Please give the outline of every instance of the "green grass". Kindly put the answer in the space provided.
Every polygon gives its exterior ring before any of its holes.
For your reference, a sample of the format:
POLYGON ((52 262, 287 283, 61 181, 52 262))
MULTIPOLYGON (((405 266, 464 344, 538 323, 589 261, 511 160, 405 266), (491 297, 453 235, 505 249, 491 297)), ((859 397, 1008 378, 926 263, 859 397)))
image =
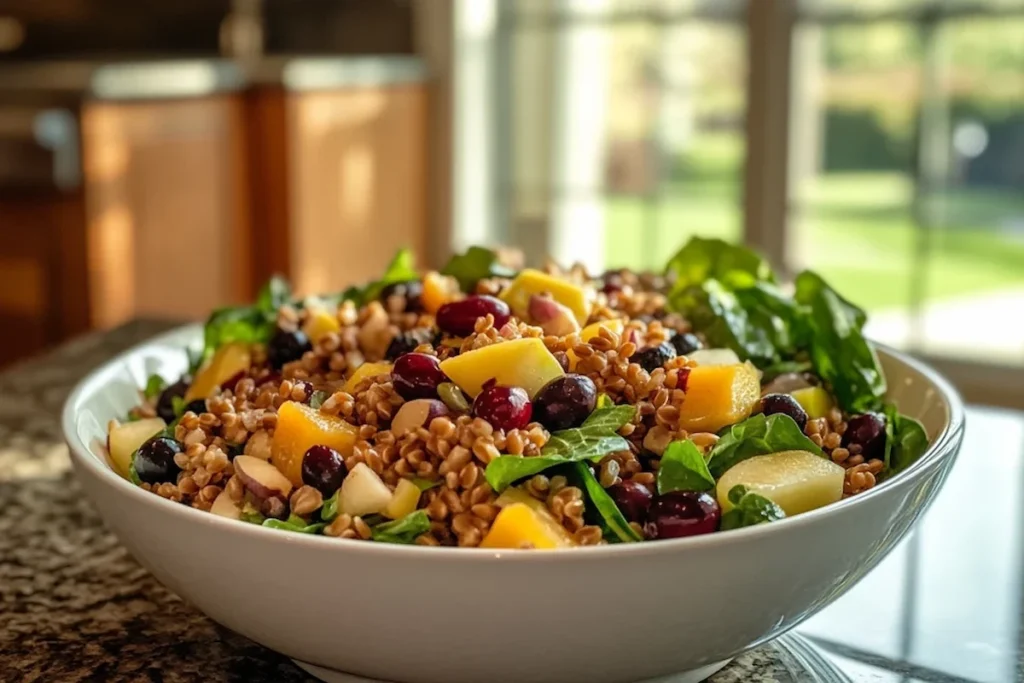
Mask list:
MULTIPOLYGON (((941 225, 924 244, 912 218, 912 186, 907 177, 896 173, 848 173, 819 176, 801 191, 792 215, 790 258, 794 265, 819 270, 840 292, 870 310, 910 305, 918 249, 926 248, 925 297, 930 302, 1024 285, 1024 198, 1007 191, 955 191, 932 204, 941 225), (1015 223, 1016 234, 1008 228, 1015 223)), ((684 177, 658 199, 610 198, 607 204, 606 250, 609 265, 660 269, 671 254, 693 234, 738 239, 741 233, 741 202, 735 150, 718 145, 706 157, 681 161, 684 177)))

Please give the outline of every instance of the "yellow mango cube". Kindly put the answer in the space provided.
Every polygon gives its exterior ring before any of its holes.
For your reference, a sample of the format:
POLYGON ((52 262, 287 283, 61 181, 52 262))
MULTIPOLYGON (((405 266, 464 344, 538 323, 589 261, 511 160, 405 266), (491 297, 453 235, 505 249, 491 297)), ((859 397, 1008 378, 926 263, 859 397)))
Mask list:
POLYGON ((224 345, 217 349, 208 363, 201 368, 197 373, 185 396, 185 402, 208 397, 217 388, 240 373, 247 373, 251 366, 252 358, 250 347, 246 344, 237 342, 233 342, 224 345))
POLYGON ((731 365, 713 366, 698 366, 690 370, 684 399, 680 412, 680 426, 690 432, 713 432, 742 420, 749 416, 760 399, 760 384, 758 371, 749 363, 731 365))
POLYGON ((786 451, 777 453, 752 457, 737 464, 725 472, 719 480, 716 490, 718 501, 724 513, 734 506, 728 499, 728 493, 735 485, 745 485, 749 490, 762 495, 779 505, 788 516, 799 514, 839 501, 842 497, 845 470, 830 459, 805 451, 786 451))
POLYGON ((441 370, 470 397, 478 396, 485 382, 494 378, 499 385, 520 387, 526 390, 532 400, 541 388, 552 380, 563 375, 565 371, 539 338, 523 338, 494 344, 464 353, 440 362, 441 370))
POLYGON ((818 386, 811 386, 791 392, 791 396, 804 408, 808 415, 809 419, 817 419, 826 416, 834 406, 833 399, 826 390, 818 386))
POLYGON ((458 299, 461 297, 458 281, 452 277, 442 275, 435 271, 430 271, 423 277, 423 289, 420 300, 425 311, 432 314, 436 313, 442 305, 458 299))
POLYGON ((390 373, 393 367, 391 362, 366 362, 359 366, 352 374, 346 382, 344 386, 344 391, 351 394, 354 393, 355 388, 365 379, 379 375, 390 373))
POLYGON ((329 334, 339 332, 341 328, 340 322, 336 314, 320 308, 317 308, 311 312, 303 325, 303 331, 312 342, 315 343, 329 334))
POLYGON ((336 450, 345 458, 351 455, 358 432, 358 428, 339 417, 325 415, 307 405, 293 401, 289 401, 282 404, 278 411, 278 419, 271 445, 271 462, 296 486, 303 486, 301 474, 302 460, 307 450, 314 445, 324 445, 336 450))
POLYGON ((572 537, 565 528, 560 525, 548 511, 541 511, 523 503, 514 503, 503 508, 496 517, 489 532, 480 543, 481 548, 526 548, 547 549, 566 548, 576 545, 572 537))
MULTIPOLYGON (((581 342, 587 342, 599 336, 601 327, 618 335, 622 335, 624 328, 624 321, 620 318, 613 319, 596 322, 586 326, 580 331, 579 336, 581 342)), ((570 369, 574 370, 579 359, 571 349, 566 352, 570 363, 570 369)))
POLYGON ((522 270, 500 296, 519 317, 526 318, 528 311, 530 298, 534 295, 547 293, 556 301, 570 309, 580 325, 585 325, 592 307, 592 302, 586 288, 554 276, 532 269, 522 270))

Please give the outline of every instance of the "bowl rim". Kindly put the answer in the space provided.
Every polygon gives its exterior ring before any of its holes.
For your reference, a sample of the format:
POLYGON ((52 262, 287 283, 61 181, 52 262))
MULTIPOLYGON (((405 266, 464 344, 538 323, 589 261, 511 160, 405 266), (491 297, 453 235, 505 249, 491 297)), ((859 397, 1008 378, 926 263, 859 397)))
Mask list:
POLYGON ((87 393, 96 393, 95 385, 118 370, 128 357, 154 345, 179 345, 178 338, 202 329, 197 323, 172 329, 133 346, 95 368, 77 382, 65 401, 61 413, 62 430, 73 461, 106 485, 141 504, 153 506, 165 514, 176 516, 182 521, 204 524, 286 546, 309 545, 313 548, 335 548, 338 553, 352 552, 367 553, 382 559, 421 559, 434 558, 438 561, 450 561, 456 558, 471 562, 509 561, 535 563, 558 561, 589 561, 601 558, 647 556, 739 544, 750 538, 794 532, 823 520, 850 512, 889 492, 906 487, 956 453, 962 441, 966 417, 962 399, 950 382, 927 364, 900 351, 871 341, 872 346, 924 376, 937 387, 948 408, 950 418, 923 456, 907 469, 867 491, 820 508, 775 522, 718 533, 643 543, 626 543, 578 547, 570 551, 439 547, 377 543, 285 532, 222 517, 171 501, 143 490, 122 477, 107 463, 94 456, 78 434, 76 420, 79 404, 87 393))

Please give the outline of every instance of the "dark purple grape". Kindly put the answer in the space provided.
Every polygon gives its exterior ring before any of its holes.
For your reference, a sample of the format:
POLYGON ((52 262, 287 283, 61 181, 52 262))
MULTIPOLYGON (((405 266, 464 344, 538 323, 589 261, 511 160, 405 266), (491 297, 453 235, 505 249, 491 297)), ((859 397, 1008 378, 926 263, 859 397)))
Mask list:
POLYGON ((677 356, 676 351, 673 345, 669 342, 663 342, 655 346, 648 347, 637 352, 630 358, 630 362, 639 364, 642 368, 648 372, 652 372, 677 356))
POLYGON ((661 495, 655 498, 649 510, 644 530, 647 539, 659 539, 678 538, 716 532, 721 516, 720 508, 714 497, 704 492, 678 491, 661 495))
POLYGON ((675 349, 677 355, 687 355, 703 348, 704 346, 700 339, 694 333, 677 333, 669 340, 675 349))
POLYGON ((886 425, 884 416, 872 413, 867 413, 849 418, 847 428, 842 437, 842 447, 848 447, 854 445, 860 446, 862 455, 865 459, 880 458, 884 456, 886 440, 886 425))
POLYGON ((532 404, 526 391, 519 387, 511 387, 495 385, 491 379, 484 387, 473 403, 472 409, 473 415, 481 418, 490 423, 493 427, 507 431, 514 429, 524 429, 530 422, 533 409, 532 404))
POLYGON ((774 393, 763 396, 761 400, 761 411, 767 416, 775 414, 783 414, 787 415, 793 419, 799 427, 802 432, 805 428, 808 420, 808 415, 799 402, 789 394, 779 393, 774 393))
POLYGON ((191 412, 199 416, 207 411, 206 399, 197 399, 190 402, 185 406, 182 415, 186 412, 191 412))
POLYGON ((434 342, 435 334, 431 328, 425 327, 421 327, 399 333, 394 337, 389 345, 385 354, 385 359, 393 361, 402 355, 413 352, 420 345, 434 342))
POLYGON ((136 473, 141 481, 151 484, 156 484, 176 481, 180 469, 174 461, 174 456, 184 450, 183 445, 171 437, 156 436, 146 441, 139 448, 134 457, 134 465, 136 473))
POLYGON ((603 284, 600 290, 604 293, 609 295, 615 293, 620 292, 624 289, 625 285, 624 279, 619 271, 608 271, 602 276, 603 284))
POLYGON ((412 400, 420 398, 437 398, 437 386, 447 379, 440 367, 440 363, 437 357, 422 353, 407 353, 397 359, 392 370, 392 379, 394 387, 400 396, 407 400, 412 400))
POLYGON ((478 319, 490 314, 494 317, 494 328, 500 328, 509 320, 511 313, 508 305, 499 299, 485 295, 473 295, 461 300, 444 304, 438 311, 436 317, 438 326, 442 331, 457 336, 467 336, 473 333, 478 319))
POLYGON ((552 380, 539 391, 534 402, 534 418, 551 432, 580 426, 595 408, 597 396, 597 390, 593 381, 587 376, 576 374, 567 374, 552 380))
POLYGON ((306 334, 300 330, 289 331, 278 329, 271 338, 267 346, 267 356, 272 367, 279 370, 286 363, 301 359, 305 352, 312 350, 312 345, 306 334))
POLYGON ((627 521, 642 524, 646 521, 653 498, 651 491, 644 485, 630 480, 624 480, 608 488, 607 491, 627 521))
POLYGON ((156 405, 156 414, 167 423, 173 422, 176 418, 174 410, 175 398, 183 399, 188 389, 191 382, 190 378, 184 377, 165 388, 158 398, 156 405))
POLYGON ((401 296, 405 298, 405 305, 404 310, 408 312, 418 311, 422 309, 422 303, 421 299, 423 291, 423 285, 421 281, 417 279, 400 282, 392 283, 384 287, 381 291, 380 299, 386 303, 390 297, 397 296, 401 296))
POLYGON ((303 457, 301 470, 301 474, 303 483, 319 490, 324 497, 328 497, 334 494, 340 487, 347 471, 343 458, 336 450, 324 445, 314 445, 307 450, 303 457))

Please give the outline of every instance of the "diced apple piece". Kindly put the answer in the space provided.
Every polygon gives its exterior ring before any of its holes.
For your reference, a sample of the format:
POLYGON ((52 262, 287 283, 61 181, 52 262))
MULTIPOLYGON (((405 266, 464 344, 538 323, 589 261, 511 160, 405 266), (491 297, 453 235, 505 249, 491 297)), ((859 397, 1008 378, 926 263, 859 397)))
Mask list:
POLYGON ((358 431, 356 427, 339 417, 324 415, 317 410, 301 403, 289 401, 281 405, 278 411, 278 419, 271 445, 271 461, 296 487, 303 484, 301 475, 302 461, 307 450, 314 445, 323 445, 334 449, 345 458, 351 455, 358 431))
MULTIPOLYGON (((607 320, 596 322, 586 326, 580 331, 579 338, 581 342, 588 342, 600 335, 600 328, 605 328, 609 331, 621 336, 624 329, 624 321, 619 318, 615 318, 607 320)), ((574 352, 571 349, 566 352, 569 359, 571 369, 575 369, 578 359, 574 352)))
POLYGON ((408 515, 416 510, 421 494, 419 487, 411 481, 406 479, 401 479, 391 497, 389 502, 382 512, 383 515, 391 519, 399 519, 408 515))
POLYGON ((329 334, 339 332, 341 328, 340 322, 336 314, 321 308, 316 308, 310 312, 303 326, 303 330, 309 339, 314 343, 329 334))
POLYGON ((460 298, 461 294, 458 282, 455 278, 442 275, 433 270, 424 275, 423 284, 423 290, 420 301, 425 311, 429 313, 434 314, 445 304, 460 298))
POLYGON ((164 429, 167 425, 162 418, 147 418, 114 426, 109 431, 107 444, 110 457, 115 470, 124 478, 128 478, 133 454, 143 443, 164 429))
POLYGON ((567 307, 559 303, 547 294, 531 296, 529 302, 529 316, 531 321, 541 327, 546 335, 558 336, 563 337, 580 331, 580 326, 571 310, 567 307))
POLYGON ((469 396, 475 398, 480 392, 484 383, 493 378, 499 385, 520 387, 526 390, 531 399, 550 381, 563 375, 564 371, 558 361, 547 349, 540 338, 523 338, 494 344, 464 353, 440 362, 441 370, 469 396))
POLYGON ((393 363, 381 361, 383 362, 366 362, 359 366, 352 374, 346 382, 343 390, 349 393, 354 393, 355 389, 364 379, 390 373, 393 367, 393 363))
POLYGON ((287 500, 292 490, 292 482, 270 462, 247 455, 239 455, 234 458, 233 463, 234 470, 245 487, 256 497, 263 500, 274 498, 287 500))
POLYGON ((416 399, 402 404, 392 420, 391 431, 396 437, 400 437, 420 427, 427 427, 434 418, 449 415, 449 408, 444 402, 437 399, 416 399))
POLYGON ((241 507, 231 497, 226 491, 222 491, 214 501, 211 507, 210 512, 217 515, 231 519, 237 520, 241 518, 241 507))
POLYGON ((342 483, 339 495, 339 509, 343 512, 352 516, 380 513, 388 506, 392 498, 392 492, 376 473, 364 463, 358 463, 347 475, 342 483))
POLYGON ((480 544, 481 548, 526 548, 549 549, 573 547, 576 543, 566 529, 554 519, 550 512, 532 507, 524 503, 513 503, 502 508, 492 524, 491 528, 480 544))
POLYGON ((186 403, 196 399, 207 398, 214 390, 241 373, 247 373, 251 367, 252 357, 248 344, 233 342, 219 347, 208 363, 198 371, 185 396, 186 403))
POLYGON ((532 296, 546 293, 559 303, 569 308, 580 325, 586 324, 593 304, 586 288, 563 279, 532 269, 523 269, 500 296, 520 318, 528 315, 529 303, 532 296))
POLYGON ((816 419, 824 417, 829 413, 834 406, 833 400, 829 393, 823 388, 819 386, 813 386, 793 391, 791 395, 804 409, 808 415, 809 419, 816 419))
POLYGON ((700 366, 690 369, 685 396, 680 412, 680 426, 690 432, 713 432, 742 420, 749 416, 760 399, 759 372, 749 363, 730 365, 700 366))
POLYGON ((703 367, 729 365, 739 365, 741 361, 735 352, 730 349, 700 349, 686 355, 688 359, 703 367))
POLYGON ((772 454, 752 457, 739 463, 725 472, 718 482, 716 492, 723 513, 734 507, 728 499, 728 492, 736 485, 745 485, 750 490, 768 498, 780 506, 789 517, 839 501, 842 497, 845 470, 827 458, 804 451, 785 451, 772 454))

